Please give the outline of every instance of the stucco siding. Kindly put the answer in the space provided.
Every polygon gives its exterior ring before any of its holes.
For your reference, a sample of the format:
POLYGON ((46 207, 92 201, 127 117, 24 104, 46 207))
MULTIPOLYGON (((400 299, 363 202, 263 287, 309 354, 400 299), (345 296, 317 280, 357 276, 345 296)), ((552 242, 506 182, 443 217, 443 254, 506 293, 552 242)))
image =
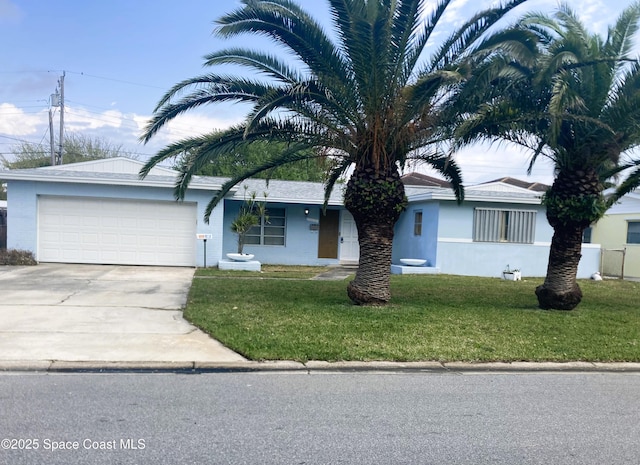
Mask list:
MULTIPOLYGON (((441 273, 475 276, 500 277, 507 266, 513 269, 520 269, 525 277, 544 277, 546 273, 550 245, 553 234, 553 230, 546 219, 545 210, 541 205, 482 202, 465 202, 459 205, 454 202, 424 201, 426 202, 411 202, 396 225, 396 233, 393 252, 393 263, 398 264, 400 258, 426 258, 431 266, 438 268, 441 273), (534 243, 484 242, 473 242, 474 212, 475 208, 536 211, 534 243), (423 210, 423 236, 414 236, 414 213, 419 210, 423 210)), ((586 245, 583 249, 583 254, 578 271, 578 278, 588 278, 594 272, 599 270, 600 250, 598 245, 586 245)))
MULTIPOLYGON (((443 205, 440 211, 440 226, 438 240, 438 250, 436 266, 444 273, 478 276, 499 277, 507 265, 512 269, 520 269, 524 277, 544 277, 546 273, 550 246, 553 235, 553 229, 547 221, 544 207, 540 205, 525 205, 502 203, 466 202, 461 205, 443 205), (499 242, 473 242, 473 212, 474 208, 490 208, 502 210, 523 210, 536 212, 534 242, 530 244, 499 242)), ((600 259, 600 247, 596 245, 583 247, 582 256, 578 270, 578 278, 588 278, 599 269, 600 259)))
POLYGON ((26 250, 36 253, 37 241, 37 198, 34 194, 34 182, 24 182, 20 183, 10 183, 7 190, 7 201, 8 205, 7 214, 7 248, 11 249, 26 250))
MULTIPOLYGON (((545 277, 547 269, 550 244, 541 243, 531 244, 485 243, 467 241, 463 242, 443 239, 438 242, 438 260, 437 265, 442 273, 475 276, 500 277, 507 266, 511 269, 520 269, 524 280, 528 277, 545 277)), ((589 278, 593 273, 599 270, 600 256, 600 248, 596 245, 583 245, 582 256, 578 269, 578 278, 583 279, 589 278)))
POLYGON ((535 242, 550 242, 553 235, 553 230, 546 219, 544 206, 525 204, 524 205, 503 203, 477 202, 465 202, 460 205, 450 202, 447 203, 443 203, 440 209, 440 219, 439 237, 444 238, 469 239, 473 238, 474 217, 473 213, 476 208, 494 209, 501 210, 515 210, 536 211, 535 224, 535 242))
MULTIPOLYGON (((38 195, 84 197, 118 199, 168 201, 174 201, 172 190, 167 188, 101 185, 60 183, 17 181, 10 181, 8 193, 10 207, 8 211, 8 231, 7 244, 9 248, 29 250, 37 255, 37 221, 38 195)), ((222 236, 222 230, 223 206, 217 207, 212 214, 208 225, 203 220, 206 206, 213 193, 204 191, 188 191, 184 201, 197 203, 197 232, 212 234, 214 238, 222 236)), ((221 241, 210 240, 207 244, 207 266, 215 265, 222 255, 221 241)), ((204 262, 204 244, 195 238, 196 243, 196 266, 202 266, 204 262)), ((168 220, 166 228, 171 228, 171 224, 168 220)))
POLYGON ((399 264, 401 258, 411 258, 426 259, 429 266, 435 266, 437 255, 437 243, 439 220, 439 202, 416 202, 410 204, 407 209, 401 216, 395 227, 392 260, 393 264, 399 264), (414 235, 415 215, 418 211, 422 211, 422 235, 414 235))
POLYGON ((471 239, 473 231, 473 213, 476 203, 465 202, 459 205, 454 202, 441 202, 439 209, 438 237, 443 237, 459 239, 471 239))
MULTIPOLYGON (((338 259, 325 259, 318 258, 318 244, 319 232, 316 225, 318 225, 322 207, 314 205, 273 203, 269 201, 267 207, 276 208, 284 208, 286 212, 285 246, 269 245, 245 245, 243 252, 255 255, 255 259, 264 264, 297 265, 326 265, 338 263, 338 259), (309 215, 305 216, 304 212, 305 208, 309 208, 309 215)), ((223 239, 222 244, 223 254, 237 251, 237 235, 231 231, 231 225, 238 212, 242 202, 231 200, 225 200, 225 215, 222 235, 223 239)))
POLYGON ((626 244, 627 232, 627 220, 634 220, 640 221, 640 213, 634 214, 606 215, 592 228, 591 242, 601 244, 603 248, 621 248, 626 244))

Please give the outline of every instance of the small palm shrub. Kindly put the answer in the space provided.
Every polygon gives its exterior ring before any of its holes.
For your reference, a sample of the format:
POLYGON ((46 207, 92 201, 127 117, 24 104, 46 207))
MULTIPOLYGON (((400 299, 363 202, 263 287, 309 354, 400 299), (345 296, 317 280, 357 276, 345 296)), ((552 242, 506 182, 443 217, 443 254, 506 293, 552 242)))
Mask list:
POLYGON ((31 251, 14 249, 0 249, 0 265, 9 265, 13 266, 24 265, 38 265, 32 252, 31 251))

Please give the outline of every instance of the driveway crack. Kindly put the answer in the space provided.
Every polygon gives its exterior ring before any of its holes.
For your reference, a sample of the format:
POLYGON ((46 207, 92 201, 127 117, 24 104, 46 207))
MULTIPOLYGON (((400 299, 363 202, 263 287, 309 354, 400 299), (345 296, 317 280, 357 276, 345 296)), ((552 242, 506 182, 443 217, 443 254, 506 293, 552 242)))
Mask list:
POLYGON ((73 297, 77 294, 78 294, 78 291, 74 291, 61 300, 55 305, 59 305, 63 304, 73 297))

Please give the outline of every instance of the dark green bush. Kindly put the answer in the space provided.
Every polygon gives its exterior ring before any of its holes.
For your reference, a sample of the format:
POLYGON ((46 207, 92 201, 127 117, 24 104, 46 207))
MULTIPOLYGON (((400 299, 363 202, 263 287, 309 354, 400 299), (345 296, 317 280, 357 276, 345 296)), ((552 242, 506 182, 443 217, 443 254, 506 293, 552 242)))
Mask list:
POLYGON ((0 249, 0 265, 10 265, 14 266, 19 265, 38 265, 33 254, 31 251, 11 249, 0 249))

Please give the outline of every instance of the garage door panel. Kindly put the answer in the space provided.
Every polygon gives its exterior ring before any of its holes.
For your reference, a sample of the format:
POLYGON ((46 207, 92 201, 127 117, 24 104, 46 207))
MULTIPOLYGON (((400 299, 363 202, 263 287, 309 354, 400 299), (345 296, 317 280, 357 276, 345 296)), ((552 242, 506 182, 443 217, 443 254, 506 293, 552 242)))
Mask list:
POLYGON ((195 266, 196 205, 188 203, 108 199, 40 196, 38 214, 38 257, 40 261, 88 263, 183 266, 195 266))
POLYGON ((87 245, 98 245, 99 243, 99 235, 95 233, 86 233, 81 235, 81 240, 82 244, 87 245))
MULTIPOLYGON (((75 244, 81 242, 81 237, 79 233, 77 232, 66 232, 62 234, 62 241, 66 243, 75 244)), ((76 225, 71 225, 74 226, 76 225)))

